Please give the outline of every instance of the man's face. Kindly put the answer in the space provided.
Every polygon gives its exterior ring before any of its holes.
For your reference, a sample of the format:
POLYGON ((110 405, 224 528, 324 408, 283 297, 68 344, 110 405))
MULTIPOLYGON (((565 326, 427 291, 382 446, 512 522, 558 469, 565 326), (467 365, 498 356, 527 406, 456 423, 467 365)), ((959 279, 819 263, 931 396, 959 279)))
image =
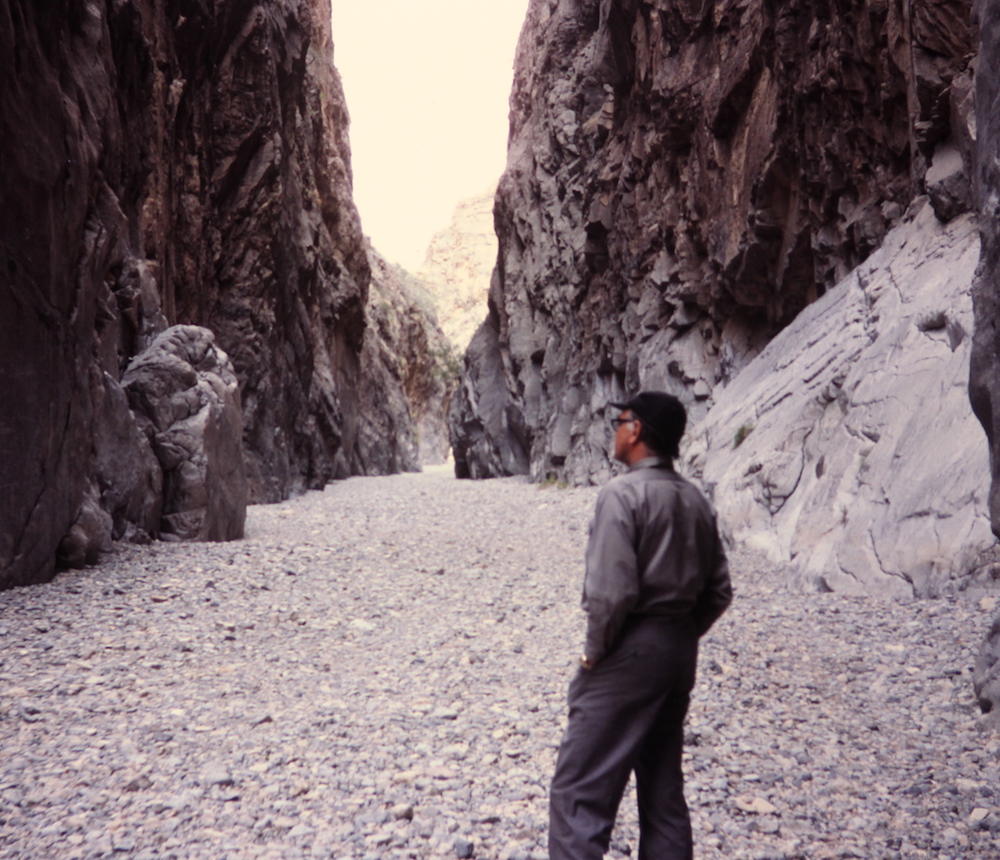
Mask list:
POLYGON ((635 443, 638 429, 637 421, 632 414, 631 410, 624 410, 615 421, 617 425, 614 440, 614 459, 627 464, 628 455, 635 443))

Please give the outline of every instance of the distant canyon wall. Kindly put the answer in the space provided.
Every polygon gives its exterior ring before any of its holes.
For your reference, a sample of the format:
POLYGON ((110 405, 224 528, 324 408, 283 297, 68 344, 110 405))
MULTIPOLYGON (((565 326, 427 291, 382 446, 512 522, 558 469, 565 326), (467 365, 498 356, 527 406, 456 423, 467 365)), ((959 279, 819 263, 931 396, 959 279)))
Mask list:
POLYGON ((424 262, 417 274, 427 285, 433 295, 443 332, 463 352, 482 321, 490 284, 497 257, 497 242, 493 216, 495 188, 484 194, 461 201, 456 205, 450 224, 435 234, 428 246, 424 262))
MULTIPOLYGON (((364 440, 363 430, 373 424, 414 436, 413 422, 405 411, 398 368, 365 360, 370 263, 352 197, 347 112, 333 58, 329 0, 233 0, 207 3, 184 0, 0 0, 0 531, 0 587, 50 578, 58 545, 71 531, 98 545, 133 528, 158 534, 156 461, 150 459, 150 430, 131 409, 120 382, 130 362, 172 323, 209 328, 235 371, 242 416, 243 469, 250 501, 270 501, 348 474, 414 465, 382 454, 398 440, 364 440)), ((161 483, 173 482, 170 460, 159 465, 161 483)))
POLYGON ((646 387, 672 391, 687 403, 694 421, 708 414, 718 385, 731 381, 787 323, 873 253, 918 194, 926 194, 944 222, 971 208, 969 173, 975 129, 971 64, 977 46, 970 1, 912 0, 773 4, 757 0, 664 3, 645 0, 532 0, 515 63, 508 164, 498 190, 495 213, 500 249, 486 318, 466 354, 464 375, 451 412, 457 473, 477 477, 518 472, 581 483, 600 482, 610 474, 605 403, 646 387))

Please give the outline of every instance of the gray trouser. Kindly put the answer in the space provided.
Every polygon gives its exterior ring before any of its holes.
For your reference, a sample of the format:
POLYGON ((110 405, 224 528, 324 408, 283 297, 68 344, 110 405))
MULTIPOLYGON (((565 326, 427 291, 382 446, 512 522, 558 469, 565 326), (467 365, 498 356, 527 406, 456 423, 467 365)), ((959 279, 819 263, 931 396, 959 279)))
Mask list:
POLYGON ((631 771, 636 773, 640 828, 638 860, 691 860, 692 840, 689 813, 684 797, 682 768, 683 723, 695 678, 698 636, 692 622, 686 618, 631 616, 612 651, 592 671, 579 671, 569 686, 569 722, 560 747, 550 794, 549 860, 599 860, 607 851, 617 810, 631 771))

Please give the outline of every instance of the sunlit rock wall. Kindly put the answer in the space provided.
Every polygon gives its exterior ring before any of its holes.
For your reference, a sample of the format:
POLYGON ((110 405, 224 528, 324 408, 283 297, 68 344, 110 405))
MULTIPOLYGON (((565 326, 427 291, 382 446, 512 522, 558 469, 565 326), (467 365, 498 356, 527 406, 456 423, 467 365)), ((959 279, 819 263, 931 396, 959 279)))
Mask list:
POLYGON ((970 61, 975 49, 969 3, 962 0, 766 3, 761 0, 662 3, 649 0, 532 0, 519 45, 512 96, 509 160, 497 194, 498 264, 489 303, 489 318, 467 353, 462 395, 453 412, 452 431, 460 474, 487 475, 522 469, 538 480, 553 475, 576 482, 599 482, 609 475, 606 402, 644 388, 662 388, 682 397, 696 421, 713 405, 715 387, 732 379, 781 328, 876 250, 917 193, 927 192, 941 218, 950 219, 969 207, 968 164, 973 130, 970 61))
POLYGON ((699 478, 714 499, 723 525, 739 542, 758 547, 791 570, 801 586, 811 589, 889 596, 932 596, 991 581, 993 537, 988 517, 987 440, 970 407, 967 391, 973 321, 970 290, 979 257, 979 230, 972 215, 964 215, 942 226, 925 198, 884 239, 883 246, 847 278, 802 312, 720 393, 710 414, 688 434, 682 469, 699 478))
POLYGON ((493 217, 495 188, 480 196, 460 201, 456 206, 450 224, 434 235, 428 247, 423 265, 418 273, 433 295, 440 324, 447 337, 463 351, 468 346, 485 313, 488 291, 497 256, 497 243, 493 217))

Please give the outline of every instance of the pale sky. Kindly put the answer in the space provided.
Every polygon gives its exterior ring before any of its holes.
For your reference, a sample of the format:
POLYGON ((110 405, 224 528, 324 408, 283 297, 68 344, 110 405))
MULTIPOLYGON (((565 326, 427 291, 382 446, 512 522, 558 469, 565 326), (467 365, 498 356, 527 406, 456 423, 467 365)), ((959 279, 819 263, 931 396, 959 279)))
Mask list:
POLYGON ((456 202, 485 192, 499 179, 505 164, 513 57, 529 0, 332 0, 334 61, 342 77, 349 113, 355 200, 361 215, 363 229, 379 252, 414 272, 419 268, 432 235, 449 224, 456 202))

